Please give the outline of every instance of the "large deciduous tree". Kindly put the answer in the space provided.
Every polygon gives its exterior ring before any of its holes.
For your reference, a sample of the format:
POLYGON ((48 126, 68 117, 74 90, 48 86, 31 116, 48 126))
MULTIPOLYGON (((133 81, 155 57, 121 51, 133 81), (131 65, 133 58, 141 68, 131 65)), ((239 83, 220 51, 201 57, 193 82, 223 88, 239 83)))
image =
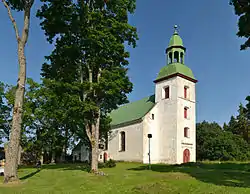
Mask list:
POLYGON ((239 16, 238 25, 238 29, 237 36, 246 38, 247 39, 244 44, 241 45, 241 50, 244 50, 250 47, 250 0, 230 0, 230 4, 233 5, 235 12, 236 15, 239 16))
POLYGON ((17 42, 18 48, 18 56, 19 70, 18 74, 17 87, 15 97, 15 102, 13 112, 12 126, 11 130, 10 139, 6 151, 6 163, 4 177, 4 184, 9 182, 18 180, 17 170, 18 166, 18 154, 20 142, 21 129, 22 121, 22 116, 24 99, 26 76, 26 63, 25 48, 28 38, 29 34, 30 22, 30 16, 32 5, 33 7, 34 0, 1 0, 3 4, 6 8, 10 19, 12 23, 15 33, 15 37, 17 42), (11 10, 22 11, 24 15, 22 33, 19 33, 18 27, 16 22, 12 14, 11 10))
POLYGON ((135 47, 137 37, 136 28, 128 24, 128 12, 133 13, 135 6, 135 0, 110 0, 106 1, 102 0, 85 0, 79 1, 62 0, 58 1, 46 0, 42 0, 46 3, 37 14, 42 20, 41 25, 51 43, 56 39, 55 49, 49 57, 47 57, 51 64, 43 64, 42 75, 46 78, 52 80, 59 95, 67 96, 74 105, 73 108, 66 105, 75 121, 79 123, 77 128, 83 130, 83 134, 87 135, 91 148, 91 165, 92 171, 98 171, 98 146, 100 139, 100 126, 103 121, 109 120, 108 113, 119 105, 127 102, 127 98, 126 94, 132 91, 132 85, 127 75, 127 69, 129 53, 125 49, 125 43, 131 44, 135 47))

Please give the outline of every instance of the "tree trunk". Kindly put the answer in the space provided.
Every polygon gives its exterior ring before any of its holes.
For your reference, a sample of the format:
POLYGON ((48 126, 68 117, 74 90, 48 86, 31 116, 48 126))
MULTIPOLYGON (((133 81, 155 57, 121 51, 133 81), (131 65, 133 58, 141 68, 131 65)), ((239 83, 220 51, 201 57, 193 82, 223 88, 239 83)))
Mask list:
POLYGON ((67 125, 66 127, 65 136, 65 140, 64 155, 64 160, 66 163, 67 159, 67 151, 69 140, 69 136, 68 138, 69 134, 69 129, 67 125))
POLYGON ((22 148, 23 147, 19 146, 18 157, 18 165, 21 165, 21 160, 22 152, 22 148))
POLYGON ((98 155, 99 151, 98 153, 99 145, 99 133, 100 117, 100 110, 99 110, 97 119, 96 120, 95 124, 92 124, 92 132, 91 137, 92 135, 91 142, 91 154, 92 152, 91 161, 91 168, 92 172, 97 172, 98 170, 98 155))
POLYGON ((24 51, 28 38, 30 23, 30 15, 31 7, 33 6, 34 0, 28 1, 30 2, 25 2, 24 9, 24 23, 21 38, 19 35, 17 24, 15 20, 12 15, 10 5, 5 1, 7 0, 2 0, 2 2, 8 11, 8 15, 12 23, 15 33, 16 38, 18 45, 18 61, 19 65, 18 80, 17 87, 15 95, 15 101, 13 111, 12 123, 9 141, 7 148, 6 155, 6 161, 4 177, 4 183, 6 183, 19 180, 17 175, 18 161, 18 155, 20 143, 21 129, 24 98, 25 89, 26 75, 26 59, 24 51))
POLYGON ((52 151, 52 155, 51 164, 55 164, 56 160, 56 156, 55 151, 52 151))
POLYGON ((25 45, 21 42, 19 42, 18 45, 18 55, 19 67, 20 67, 19 71, 18 82, 15 97, 15 102, 13 112, 13 117, 9 143, 7 148, 6 157, 6 161, 4 177, 4 183, 6 183, 19 180, 18 177, 17 172, 18 164, 18 160, 20 141, 21 132, 22 116, 23 111, 24 95, 25 91, 26 71, 26 59, 25 55, 24 50, 25 45))

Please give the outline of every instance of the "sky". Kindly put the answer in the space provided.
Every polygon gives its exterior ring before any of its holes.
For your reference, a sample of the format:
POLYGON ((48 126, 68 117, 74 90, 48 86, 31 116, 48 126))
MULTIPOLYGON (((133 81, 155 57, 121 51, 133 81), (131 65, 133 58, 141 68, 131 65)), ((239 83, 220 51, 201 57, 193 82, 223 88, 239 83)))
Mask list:
MULTIPOLYGON (((240 46, 244 40, 236 36, 237 30, 237 22, 238 18, 234 15, 234 10, 229 4, 229 0, 224 0, 220 1, 216 0, 196 0, 189 1, 183 0, 137 0, 137 8, 134 14, 129 17, 130 24, 137 27, 139 38, 136 48, 127 48, 130 52, 129 76, 134 85, 133 92, 128 96, 130 101, 134 101, 150 95, 154 93, 154 81, 162 67, 166 64, 165 50, 173 32, 173 28, 176 23, 179 27, 179 33, 182 38, 187 51, 185 59, 185 64, 191 68, 198 81, 196 88, 197 104, 197 122, 205 120, 211 122, 215 121, 222 125, 224 122, 228 122, 231 116, 237 114, 237 110, 240 103, 245 104, 245 97, 250 94, 249 82, 250 84, 250 66, 249 62, 250 56, 250 50, 240 51, 240 46)), ((0 2, 0 22, 1 28, 0 45, 0 81, 10 84, 16 84, 18 68, 17 57, 17 46, 14 31, 4 6, 0 2)), ((27 76, 32 78, 36 81, 40 81, 40 73, 41 65, 45 62, 44 56, 49 55, 53 48, 46 40, 44 33, 39 26, 40 20, 34 16, 40 5, 37 0, 32 12, 31 27, 28 43, 26 50, 27 58, 27 76)), ((21 29, 23 16, 19 13, 13 13, 20 29, 21 29)))

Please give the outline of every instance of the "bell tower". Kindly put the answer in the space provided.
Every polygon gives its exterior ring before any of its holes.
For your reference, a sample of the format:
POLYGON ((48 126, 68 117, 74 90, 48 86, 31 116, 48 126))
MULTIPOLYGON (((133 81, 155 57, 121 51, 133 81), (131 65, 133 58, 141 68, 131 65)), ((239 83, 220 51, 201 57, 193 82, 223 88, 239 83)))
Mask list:
POLYGON ((181 38, 178 33, 177 25, 175 25, 174 28, 174 33, 170 40, 168 48, 166 49, 167 59, 167 64, 178 63, 184 64, 184 58, 186 49, 183 45, 183 42, 181 38))
POLYGON ((155 99, 157 109, 158 121, 158 134, 157 141, 159 142, 158 147, 158 160, 163 163, 176 164, 174 163, 192 162, 196 162, 196 113, 195 84, 197 81, 194 76, 192 71, 185 63, 186 48, 184 46, 182 39, 179 35, 177 25, 174 25, 174 33, 170 39, 169 44, 166 50, 166 65, 162 67, 155 81, 155 99))

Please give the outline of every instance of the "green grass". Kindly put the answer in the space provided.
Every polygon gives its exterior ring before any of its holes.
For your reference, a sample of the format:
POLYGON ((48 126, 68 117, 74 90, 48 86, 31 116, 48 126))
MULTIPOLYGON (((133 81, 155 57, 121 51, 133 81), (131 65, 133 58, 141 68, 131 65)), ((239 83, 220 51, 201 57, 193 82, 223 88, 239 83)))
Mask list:
MULTIPOLYGON (((36 169, 32 168, 21 168, 19 171, 19 176, 22 182, 18 185, 4 185, 0 184, 0 194, 17 194, 42 193, 46 194, 55 193, 93 193, 104 194, 135 193, 154 194, 158 193, 167 194, 207 194, 218 193, 220 194, 233 193, 237 194, 250 193, 250 165, 246 163, 224 163, 220 164, 216 163, 204 163, 190 164, 178 166, 156 165, 152 165, 152 170, 146 170, 146 166, 144 165, 132 163, 118 163, 115 168, 106 169, 102 169, 108 176, 98 176, 85 172, 82 165, 75 165, 71 164, 67 165, 49 165, 43 166, 41 172, 36 172, 36 169)), ((4 177, 0 177, 1 183, 4 177)))

